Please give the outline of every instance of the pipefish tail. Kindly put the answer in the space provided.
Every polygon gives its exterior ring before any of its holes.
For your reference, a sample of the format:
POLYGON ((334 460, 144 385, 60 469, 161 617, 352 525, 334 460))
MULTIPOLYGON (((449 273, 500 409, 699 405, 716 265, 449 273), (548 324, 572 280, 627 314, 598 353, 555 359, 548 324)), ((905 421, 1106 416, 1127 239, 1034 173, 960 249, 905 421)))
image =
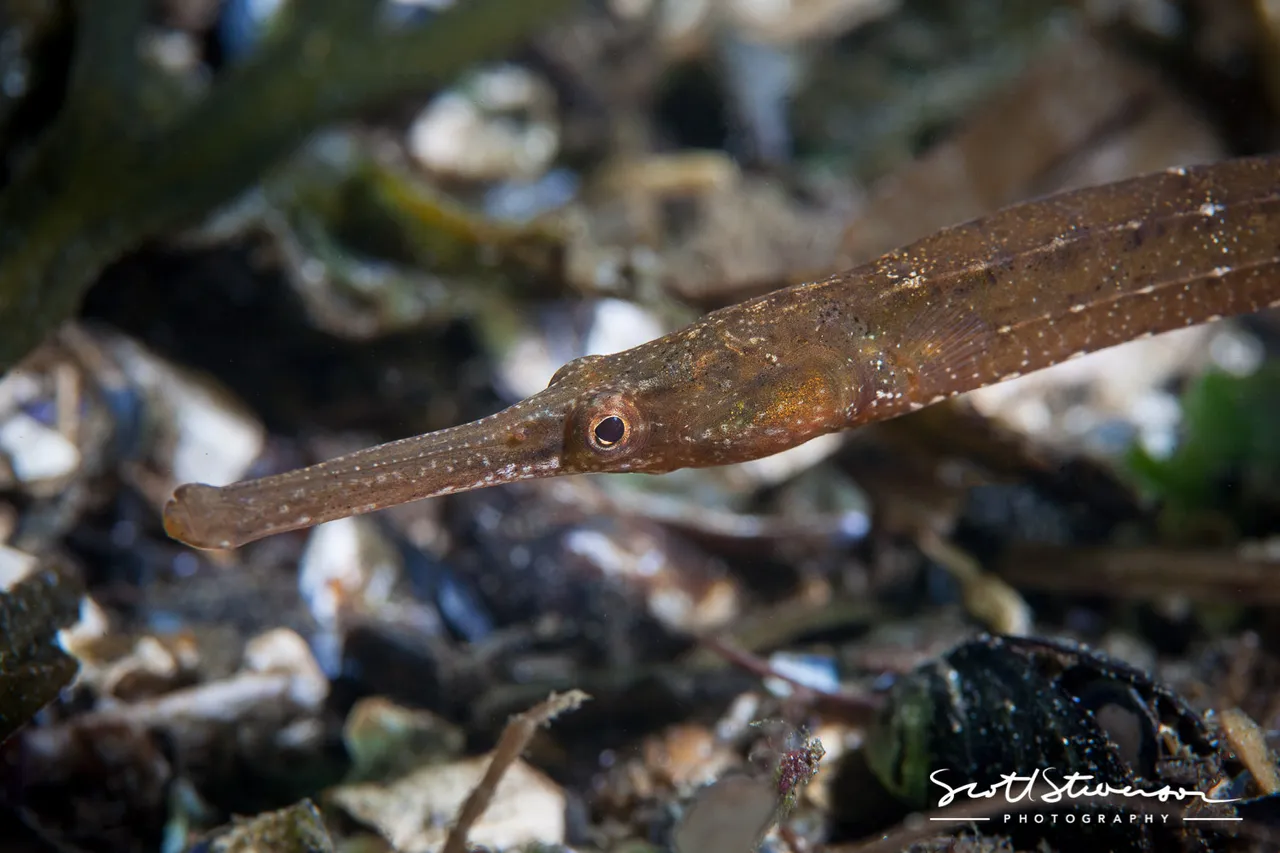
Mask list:
POLYGON ((266 536, 416 500, 527 479, 593 472, 662 472, 745 461, 774 454, 824 434, 895 416, 1082 355, 1150 335, 1280 305, 1280 154, 1172 170, 1032 201, 944 230, 855 269, 718 310, 679 331, 617 354, 579 358, 562 367, 544 390, 490 417, 464 425, 377 446, 299 470, 224 486, 182 484, 164 509, 165 530, 174 538, 197 548, 233 548, 266 536))

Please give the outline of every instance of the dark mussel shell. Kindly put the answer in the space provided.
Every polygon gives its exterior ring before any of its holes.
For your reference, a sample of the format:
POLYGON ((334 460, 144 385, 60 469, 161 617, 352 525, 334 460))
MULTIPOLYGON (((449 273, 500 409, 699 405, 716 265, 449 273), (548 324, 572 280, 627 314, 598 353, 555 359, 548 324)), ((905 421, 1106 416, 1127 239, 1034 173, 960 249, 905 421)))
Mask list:
MULTIPOLYGON (((880 784, 907 809, 933 810, 947 791, 974 782, 974 793, 993 791, 1005 806, 980 826, 984 832, 1011 836, 1020 845, 1047 840, 1052 848, 1077 849, 1082 842, 1112 850, 1214 850, 1215 825, 1183 822, 1181 812, 1185 805, 1163 804, 1152 821, 1131 816, 1151 813, 1159 800, 1142 797, 1118 797, 1105 804, 1066 796, 1058 803, 1009 804, 1002 783, 1007 773, 1020 777, 1008 786, 1008 799, 1016 799, 1034 775, 1035 784, 1063 785, 1069 773, 1093 777, 1080 785, 1157 790, 1166 787, 1205 792, 1243 769, 1188 703, 1142 671, 1081 646, 1066 641, 986 636, 963 644, 897 680, 866 744, 865 762, 880 784)), ((973 803, 975 812, 992 801, 957 793, 954 804, 973 803)))

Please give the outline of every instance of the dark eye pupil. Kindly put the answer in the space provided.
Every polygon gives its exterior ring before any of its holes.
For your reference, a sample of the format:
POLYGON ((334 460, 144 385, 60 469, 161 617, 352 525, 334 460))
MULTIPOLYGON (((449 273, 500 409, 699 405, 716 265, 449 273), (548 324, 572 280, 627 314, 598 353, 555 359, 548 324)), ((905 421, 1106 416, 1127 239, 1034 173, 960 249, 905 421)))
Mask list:
POLYGON ((614 416, 609 416, 598 422, 594 429, 594 434, 599 443, 604 446, 612 446, 621 440, 625 433, 625 425, 621 418, 614 416))

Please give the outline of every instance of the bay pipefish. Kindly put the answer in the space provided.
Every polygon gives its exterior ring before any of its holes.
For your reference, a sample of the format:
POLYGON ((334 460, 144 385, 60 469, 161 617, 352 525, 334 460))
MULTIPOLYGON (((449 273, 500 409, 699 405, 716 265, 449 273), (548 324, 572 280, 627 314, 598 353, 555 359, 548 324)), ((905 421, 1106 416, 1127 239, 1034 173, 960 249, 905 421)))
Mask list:
POLYGON ((224 486, 182 484, 164 509, 164 527, 171 537, 198 548, 233 548, 263 537, 421 499, 527 479, 593 472, 663 472, 746 461, 774 454, 821 435, 909 412, 950 397, 1128 341, 1280 304, 1280 154, 1170 170, 1020 204, 942 231, 845 273, 764 295, 708 314, 686 328, 621 353, 575 359, 557 372, 546 389, 494 415, 460 426, 372 447, 302 469, 224 486))

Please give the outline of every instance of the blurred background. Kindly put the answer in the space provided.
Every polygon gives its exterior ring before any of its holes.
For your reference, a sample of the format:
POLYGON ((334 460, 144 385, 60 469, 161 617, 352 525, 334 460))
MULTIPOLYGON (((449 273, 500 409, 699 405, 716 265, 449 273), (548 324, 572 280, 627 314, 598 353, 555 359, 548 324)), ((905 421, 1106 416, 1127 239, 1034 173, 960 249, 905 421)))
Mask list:
POLYGON ((1266 0, 231 0, 3 0, 0 10, 0 738, 0 845, 5 851, 437 850, 508 720, 557 692, 580 688, 592 699, 533 735, 470 834, 485 849, 734 852, 755 840, 774 851, 878 849, 1073 850, 1083 841, 1062 826, 954 825, 894 836, 907 815, 937 805, 926 773, 1065 762, 1111 779, 1173 782, 1241 798, 1245 829, 1122 829, 1089 842, 1111 850, 1273 850, 1280 778, 1271 748, 1280 702, 1280 316, 1264 313, 1143 340, 744 466, 529 482, 421 502, 221 552, 196 552, 164 537, 159 511, 177 483, 229 484, 481 417, 538 390, 571 358, 626 349, 757 294, 852 267, 940 229, 1049 192, 1274 150, 1280 137, 1280 4, 1266 0), (726 772, 760 784, 707 792, 726 772))

